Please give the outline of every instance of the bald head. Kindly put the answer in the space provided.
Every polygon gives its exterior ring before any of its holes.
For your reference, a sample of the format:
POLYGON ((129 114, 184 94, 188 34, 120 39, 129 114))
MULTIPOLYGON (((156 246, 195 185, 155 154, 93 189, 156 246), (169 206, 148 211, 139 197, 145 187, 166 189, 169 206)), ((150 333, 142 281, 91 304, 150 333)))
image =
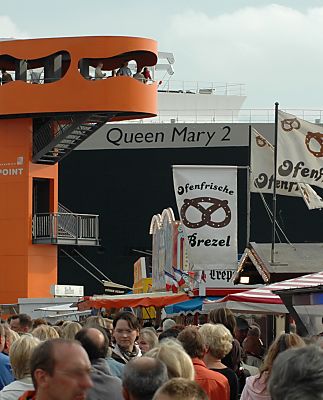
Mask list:
POLYGON ((126 400, 150 400, 161 385, 168 380, 168 375, 166 365, 160 360, 147 357, 142 357, 130 361, 125 365, 123 376, 123 382, 124 396, 126 400))
POLYGON ((76 334, 75 339, 79 341, 87 353, 91 362, 97 359, 106 357, 108 352, 109 344, 109 339, 104 329, 98 326, 97 328, 83 328, 76 334))

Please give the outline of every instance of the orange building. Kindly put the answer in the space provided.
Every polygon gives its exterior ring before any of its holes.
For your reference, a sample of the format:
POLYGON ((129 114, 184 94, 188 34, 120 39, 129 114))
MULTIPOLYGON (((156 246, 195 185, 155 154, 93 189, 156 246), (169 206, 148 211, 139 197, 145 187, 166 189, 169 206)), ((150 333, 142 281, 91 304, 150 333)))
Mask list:
POLYGON ((157 114, 157 83, 146 84, 127 76, 118 76, 95 80, 90 71, 101 62, 102 68, 109 75, 127 61, 134 61, 139 69, 157 64, 157 43, 149 39, 122 37, 77 37, 44 39, 0 41, 0 67, 2 72, 0 90, 0 264, 1 271, 0 288, 0 303, 15 303, 19 297, 49 297, 50 285, 57 282, 57 244, 90 245, 99 245, 98 215, 72 214, 58 204, 58 162, 105 123, 112 121, 150 117, 157 114))

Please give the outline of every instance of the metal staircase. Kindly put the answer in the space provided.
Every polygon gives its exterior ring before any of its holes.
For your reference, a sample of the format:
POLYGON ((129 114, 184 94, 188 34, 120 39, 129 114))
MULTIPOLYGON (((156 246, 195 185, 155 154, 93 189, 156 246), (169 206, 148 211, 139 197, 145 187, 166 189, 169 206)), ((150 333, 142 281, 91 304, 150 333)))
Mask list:
POLYGON ((112 118, 116 113, 101 112, 95 113, 76 113, 65 115, 34 120, 33 147, 33 162, 43 164, 54 164, 61 160, 66 156, 81 143, 112 118))

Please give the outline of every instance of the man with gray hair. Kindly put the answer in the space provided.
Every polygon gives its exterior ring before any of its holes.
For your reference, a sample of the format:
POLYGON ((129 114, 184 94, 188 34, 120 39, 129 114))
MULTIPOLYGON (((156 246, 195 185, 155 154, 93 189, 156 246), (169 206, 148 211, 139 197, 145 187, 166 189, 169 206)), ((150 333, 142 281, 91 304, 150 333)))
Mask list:
POLYGON ((323 351, 318 346, 313 345, 306 347, 289 349, 279 354, 274 362, 269 381, 269 390, 272 400, 323 400, 323 351))
POLYGON ((143 357, 131 360, 125 365, 123 377, 123 395, 125 400, 151 400, 158 388, 164 384, 168 379, 167 367, 162 361, 148 357, 143 356, 143 357))

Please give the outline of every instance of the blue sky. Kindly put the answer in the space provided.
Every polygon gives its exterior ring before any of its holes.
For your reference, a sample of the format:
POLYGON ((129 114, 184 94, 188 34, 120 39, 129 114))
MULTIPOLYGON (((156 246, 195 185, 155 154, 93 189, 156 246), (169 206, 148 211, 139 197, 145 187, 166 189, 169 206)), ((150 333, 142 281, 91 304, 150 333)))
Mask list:
POLYGON ((226 82, 246 83, 248 96, 245 108, 271 108, 275 101, 279 101, 282 108, 304 108, 323 109, 323 0, 300 0, 271 2, 260 0, 203 0, 199 1, 185 0, 138 2, 124 0, 120 2, 97 0, 92 2, 81 0, 31 1, 11 0, 0 12, 0 37, 43 37, 97 35, 122 35, 151 37, 158 41, 160 50, 174 52, 176 62, 174 80, 226 82))

